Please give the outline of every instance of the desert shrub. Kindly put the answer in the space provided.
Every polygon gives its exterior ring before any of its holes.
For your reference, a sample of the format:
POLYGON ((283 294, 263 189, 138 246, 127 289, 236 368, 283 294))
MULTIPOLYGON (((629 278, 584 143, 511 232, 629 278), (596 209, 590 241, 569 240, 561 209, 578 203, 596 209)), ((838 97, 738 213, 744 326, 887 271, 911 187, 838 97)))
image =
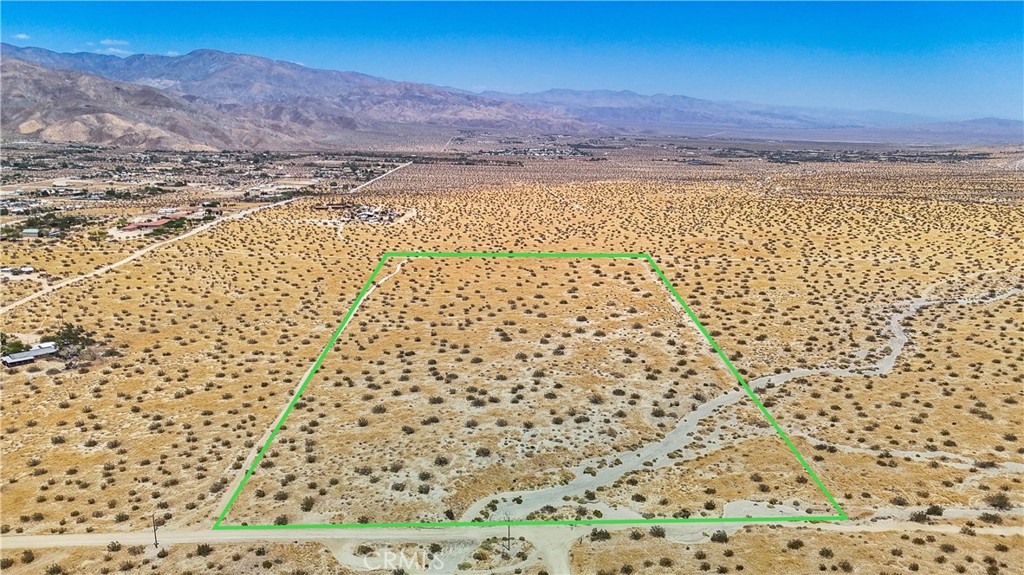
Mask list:
POLYGON ((984 498, 985 503, 990 506, 1000 510, 1007 510, 1011 509, 1012 505, 1007 495, 1004 493, 999 492, 988 495, 984 498))
POLYGON ((205 557, 209 555, 213 552, 213 548, 210 544, 202 543, 197 546, 196 551, 196 555, 201 557, 205 557))
POLYGON ((910 521, 918 522, 919 523, 924 523, 928 521, 928 516, 925 511, 916 511, 911 513, 909 517, 910 521))

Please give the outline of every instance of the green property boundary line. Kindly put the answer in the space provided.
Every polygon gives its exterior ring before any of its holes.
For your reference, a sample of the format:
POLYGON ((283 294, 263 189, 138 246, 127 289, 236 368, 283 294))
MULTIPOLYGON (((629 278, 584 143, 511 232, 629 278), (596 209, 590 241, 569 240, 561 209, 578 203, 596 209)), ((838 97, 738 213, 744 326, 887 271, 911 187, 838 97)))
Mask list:
POLYGON ((214 530, 324 529, 394 528, 433 527, 553 525, 598 525, 700 523, 768 523, 802 521, 806 522, 848 520, 849 518, 830 492, 712 337, 651 256, 644 253, 523 252, 446 252, 390 251, 384 253, 345 316, 334 332, 296 392, 243 478, 213 525, 214 530), (502 258, 629 259, 646 261, 655 272, 763 415, 782 439, 837 513, 833 515, 784 516, 780 517, 736 517, 720 518, 712 517, 629 519, 465 521, 314 524, 258 525, 222 525, 229 511, 275 439, 285 421, 368 292, 388 259, 400 257, 417 257, 458 258, 481 257, 502 258))

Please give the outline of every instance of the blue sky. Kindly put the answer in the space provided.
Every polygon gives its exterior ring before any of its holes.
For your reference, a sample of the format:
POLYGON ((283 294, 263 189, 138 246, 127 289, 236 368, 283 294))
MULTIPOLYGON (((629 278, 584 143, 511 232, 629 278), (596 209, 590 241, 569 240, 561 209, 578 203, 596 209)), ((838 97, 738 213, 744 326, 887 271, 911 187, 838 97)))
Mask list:
POLYGON ((558 88, 631 90, 643 93, 666 93, 721 100, 742 100, 770 104, 890 110, 954 119, 993 116, 1020 119, 1024 116, 1024 3, 838 3, 555 3, 259 3, 81 2, 57 4, 3 1, 0 11, 0 35, 5 42, 64 51, 98 51, 121 55, 132 53, 184 54, 199 47, 254 54, 329 69, 352 70, 392 79, 424 82, 467 89, 518 92, 558 88))

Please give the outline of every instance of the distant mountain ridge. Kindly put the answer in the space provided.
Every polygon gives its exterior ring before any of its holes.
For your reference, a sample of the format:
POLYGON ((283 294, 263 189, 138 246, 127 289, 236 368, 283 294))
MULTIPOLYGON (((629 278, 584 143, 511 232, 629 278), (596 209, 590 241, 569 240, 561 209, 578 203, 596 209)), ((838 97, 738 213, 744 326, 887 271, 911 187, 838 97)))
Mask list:
MULTIPOLYGON (((38 48, 20 48, 4 43, 0 49, 4 60, 22 60, 55 72, 63 71, 63 82, 70 71, 131 85, 143 86, 187 101, 203 111, 196 120, 217 112, 218 123, 227 119, 234 124, 249 124, 255 132, 226 140, 204 137, 194 141, 195 147, 283 148, 344 146, 376 134, 401 132, 404 128, 441 127, 568 132, 592 131, 596 128, 571 118, 554 116, 510 102, 498 101, 475 95, 456 93, 429 85, 386 80, 358 73, 311 69, 297 64, 211 50, 198 50, 181 56, 137 55, 124 58, 90 53, 62 54, 38 48), (281 132, 280 143, 262 132, 281 132)), ((59 81, 47 89, 38 70, 34 85, 39 89, 38 100, 45 101, 47 92, 59 91, 59 81)), ((11 124, 4 105, 4 128, 7 133, 11 124)), ((210 131, 193 126, 192 135, 210 131)), ((33 135, 20 128, 21 135, 33 135)), ((69 102, 54 105, 68 107, 69 102)))
POLYGON ((78 142, 129 147, 180 149, 219 149, 227 147, 259 147, 261 137, 289 143, 283 134, 243 125, 235 119, 214 109, 150 87, 113 81, 93 75, 53 69, 5 56, 0 63, 2 82, 2 108, 0 127, 5 135, 31 136, 45 141, 78 142))
POLYGON ((555 89, 537 93, 515 94, 484 92, 482 96, 513 101, 526 105, 543 107, 554 113, 566 114, 596 123, 624 128, 641 126, 647 128, 670 127, 676 125, 699 125, 748 128, 832 128, 892 125, 933 121, 927 117, 878 111, 820 110, 788 106, 771 106, 742 102, 719 102, 683 96, 661 94, 643 95, 630 91, 593 90, 589 91, 555 89))
POLYGON ((703 135, 726 130, 745 137, 838 138, 853 134, 883 140, 932 138, 936 142, 1024 142, 1024 123, 1014 121, 951 123, 905 114, 812 109, 705 100, 683 96, 660 95, 647 96, 628 91, 550 90, 534 94, 475 93, 418 83, 393 81, 355 72, 323 70, 256 56, 200 49, 181 56, 142 54, 125 57, 87 53, 59 53, 44 49, 1 44, 0 53, 5 63, 1 88, 3 134, 45 139, 74 137, 81 141, 140 147, 156 145, 203 148, 306 148, 344 146, 385 136, 401 143, 403 134, 458 129, 479 129, 515 132, 584 134, 621 133, 703 135), (122 97, 101 100, 85 87, 122 97), (8 90, 8 75, 19 80, 8 90), (78 86, 71 94, 62 91, 70 84, 78 86))
POLYGON ((691 128, 754 130, 853 130, 857 129, 880 130, 907 127, 916 130, 922 126, 944 127, 948 130, 955 128, 980 134, 979 127, 986 126, 998 132, 1019 133, 1024 129, 1024 122, 989 118, 955 122, 946 122, 925 116, 878 110, 850 110, 767 105, 744 102, 713 101, 683 96, 661 94, 644 95, 629 91, 554 89, 536 93, 512 94, 484 91, 483 96, 513 101, 524 105, 543 108, 551 113, 567 115, 608 127, 672 133, 673 128, 691 128))
POLYGON ((308 68, 297 64, 250 55, 226 53, 214 50, 198 50, 179 56, 141 54, 125 57, 86 53, 62 54, 38 48, 19 48, 3 43, 1 53, 52 68, 61 68, 99 75, 109 79, 152 86, 175 93, 197 97, 223 104, 246 105, 318 100, 321 106, 333 108, 339 115, 348 116, 364 122, 426 123, 467 125, 492 123, 496 126, 517 124, 580 129, 584 126, 571 119, 546 117, 514 103, 450 91, 430 85, 388 80, 359 73, 308 68))

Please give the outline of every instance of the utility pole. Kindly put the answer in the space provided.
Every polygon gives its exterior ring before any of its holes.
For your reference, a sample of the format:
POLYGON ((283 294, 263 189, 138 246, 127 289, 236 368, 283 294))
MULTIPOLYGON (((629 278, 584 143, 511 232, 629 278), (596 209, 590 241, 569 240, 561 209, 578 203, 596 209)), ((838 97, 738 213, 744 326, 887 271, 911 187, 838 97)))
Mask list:
POLYGON ((159 547, 157 537, 157 525, 155 519, 155 512, 154 510, 152 517, 152 522, 154 537, 154 547, 157 548, 159 547))
POLYGON ((506 538, 506 551, 511 551, 511 527, 510 518, 508 514, 506 514, 507 537, 506 538))

